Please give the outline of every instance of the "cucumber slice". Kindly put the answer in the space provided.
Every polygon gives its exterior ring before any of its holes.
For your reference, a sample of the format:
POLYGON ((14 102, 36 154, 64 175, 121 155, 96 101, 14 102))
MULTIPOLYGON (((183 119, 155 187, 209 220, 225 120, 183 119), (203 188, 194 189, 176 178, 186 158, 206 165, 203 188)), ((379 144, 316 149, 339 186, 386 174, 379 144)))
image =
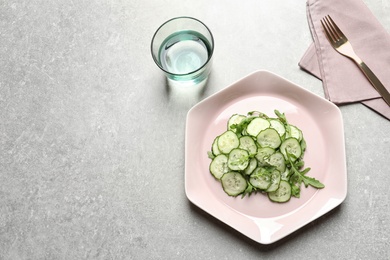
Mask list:
POLYGON ((302 152, 303 154, 306 150, 307 145, 305 140, 303 137, 301 141, 300 141, 302 152))
POLYGON ((303 137, 302 131, 300 129, 293 125, 289 125, 290 129, 289 134, 287 137, 291 137, 295 138, 299 141, 301 141, 303 137))
POLYGON ((229 153, 228 158, 228 166, 231 170, 236 171, 241 171, 245 169, 246 169, 249 163, 249 155, 248 151, 239 148, 235 148, 229 153))
POLYGON ((213 142, 212 145, 212 153, 216 156, 220 154, 222 153, 219 151, 219 150, 217 142, 218 142, 218 137, 216 137, 213 142))
POLYGON ((284 140, 280 147, 280 151, 284 156, 287 161, 288 159, 287 153, 288 154, 292 154, 293 156, 289 159, 293 162, 301 156, 302 152, 301 146, 299 142, 296 138, 291 137, 285 140, 284 140))
POLYGON ((210 172, 216 179, 220 179, 223 175, 229 171, 228 164, 228 158, 227 156, 223 154, 220 154, 214 158, 210 164, 209 168, 210 172))
POLYGON ((279 186, 281 179, 281 172, 275 169, 271 172, 271 185, 267 188, 266 192, 272 192, 276 191, 279 187, 279 186))
POLYGON ((281 137, 286 133, 286 131, 285 127, 282 122, 281 122, 277 119, 271 119, 269 121, 270 123, 270 127, 276 130, 281 137))
POLYGON ((261 190, 267 190, 271 184, 271 173, 266 169, 262 167, 259 167, 255 169, 255 170, 250 176, 249 183, 250 181, 251 185, 261 190))
POLYGON ((243 136, 239 138, 240 145, 239 143, 239 148, 247 150, 249 153, 250 154, 256 154, 257 152, 257 146, 255 142, 252 137, 248 136, 243 136))
POLYGON ((284 156, 283 154, 279 152, 276 152, 270 156, 267 161, 269 164, 276 167, 276 169, 282 173, 286 170, 286 165, 285 161, 284 156))
POLYGON ((260 148, 255 156, 255 157, 258 161, 259 166, 266 166, 268 164, 267 161, 270 156, 274 153, 275 153, 275 150, 271 148, 267 147, 263 147, 265 148, 260 148))
POLYGON ((236 196, 244 192, 247 188, 248 184, 246 180, 241 174, 237 172, 232 171, 226 173, 221 177, 221 181, 223 189, 229 196, 236 196))
POLYGON ((256 137, 262 130, 269 128, 270 125, 269 121, 263 118, 254 118, 248 125, 246 131, 249 135, 256 137))
POLYGON ((242 120, 246 118, 246 116, 238 114, 235 114, 231 116, 228 121, 227 128, 229 130, 233 130, 231 131, 236 132, 236 129, 233 127, 232 129, 233 124, 234 125, 240 124, 242 120))
POLYGON ((275 129, 271 128, 269 128, 262 130, 257 136, 257 141, 261 147, 269 147, 275 149, 277 149, 281 144, 281 139, 278 133, 275 129))
POLYGON ((256 169, 258 162, 256 158, 251 158, 249 162, 249 163, 248 167, 244 170, 244 173, 247 175, 249 175, 256 169))
POLYGON ((229 130, 225 132, 218 137, 217 145, 220 152, 226 154, 230 153, 233 149, 238 147, 239 145, 239 140, 237 136, 233 131, 229 130))
POLYGON ((268 193, 268 196, 271 201, 281 203, 289 201, 291 197, 291 187, 289 183, 287 181, 281 180, 279 186, 279 187, 276 191, 268 193))

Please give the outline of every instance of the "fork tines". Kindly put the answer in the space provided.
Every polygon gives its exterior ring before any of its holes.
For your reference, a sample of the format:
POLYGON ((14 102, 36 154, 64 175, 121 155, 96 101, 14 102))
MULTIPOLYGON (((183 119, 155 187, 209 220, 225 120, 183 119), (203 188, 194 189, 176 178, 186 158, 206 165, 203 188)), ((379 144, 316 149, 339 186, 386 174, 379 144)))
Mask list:
POLYGON ((330 40, 335 42, 343 38, 347 39, 346 37, 339 28, 329 15, 326 15, 321 21, 321 23, 328 38, 330 40))

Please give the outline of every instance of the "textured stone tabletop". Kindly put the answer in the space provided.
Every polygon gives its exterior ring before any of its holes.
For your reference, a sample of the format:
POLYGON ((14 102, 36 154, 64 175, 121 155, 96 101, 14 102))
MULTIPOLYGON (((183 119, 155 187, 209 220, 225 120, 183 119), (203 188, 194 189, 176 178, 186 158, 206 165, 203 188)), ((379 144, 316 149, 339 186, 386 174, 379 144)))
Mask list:
MULTIPOLYGON (((348 196, 340 206, 279 242, 267 246, 256 243, 189 203, 184 191, 184 147, 186 115, 189 109, 198 102, 254 71, 261 69, 272 71, 320 96, 324 96, 321 81, 299 69, 298 62, 312 41, 307 22, 305 0, 183 1, 136 0, 78 1, 7 0, 0 3, 0 259, 282 259, 390 259, 390 183, 389 172, 390 122, 361 104, 341 106, 344 123, 348 176, 348 196), (161 23, 173 17, 184 15, 196 17, 208 25, 215 37, 214 65, 205 91, 196 96, 181 96, 167 87, 163 76, 150 57, 150 43, 153 33, 161 23)), ((385 28, 390 32, 390 1, 364 0, 385 28)))

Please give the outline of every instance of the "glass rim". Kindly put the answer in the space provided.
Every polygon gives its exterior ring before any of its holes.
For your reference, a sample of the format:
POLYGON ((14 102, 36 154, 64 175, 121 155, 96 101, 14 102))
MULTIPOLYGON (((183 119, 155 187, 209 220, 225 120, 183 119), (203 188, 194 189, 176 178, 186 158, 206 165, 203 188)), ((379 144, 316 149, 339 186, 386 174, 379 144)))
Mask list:
POLYGON ((185 76, 190 75, 199 71, 206 67, 211 60, 213 55, 214 49, 214 37, 208 26, 198 19, 188 16, 178 16, 180 17, 175 17, 168 20, 161 24, 155 32, 152 38, 151 43, 151 53, 154 61, 159 68, 167 74, 174 76, 185 76), (194 20, 194 21, 198 22, 204 26, 209 33, 211 38, 211 46, 210 55, 208 55, 207 61, 201 66, 197 69, 186 73, 179 74, 170 72, 162 67, 160 63, 153 53, 153 43, 156 36, 160 29, 168 23, 174 20, 183 19, 183 18, 188 19, 194 20))

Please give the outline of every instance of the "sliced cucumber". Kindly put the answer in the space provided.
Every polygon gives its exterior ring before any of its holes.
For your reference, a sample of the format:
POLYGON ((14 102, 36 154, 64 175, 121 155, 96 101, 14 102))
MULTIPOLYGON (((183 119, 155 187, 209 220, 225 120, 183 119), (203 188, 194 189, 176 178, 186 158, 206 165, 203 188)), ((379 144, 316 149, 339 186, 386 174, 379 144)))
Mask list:
POLYGON ((244 192, 246 189, 248 185, 246 180, 241 174, 237 172, 232 171, 226 173, 221 177, 221 181, 223 189, 229 196, 236 196, 244 192))
POLYGON ((254 140, 251 136, 243 136, 239 138, 240 145, 239 143, 239 148, 247 150, 249 153, 250 154, 256 154, 257 152, 257 146, 254 140))
POLYGON ((267 188, 266 192, 272 192, 276 191, 279 187, 279 186, 281 179, 281 172, 276 169, 274 169, 271 173, 271 185, 267 188))
POLYGON ((291 157, 290 155, 290 160, 293 162, 301 156, 302 152, 301 146, 299 142, 296 138, 291 137, 284 140, 280 147, 280 151, 284 156, 287 161, 289 159, 287 154, 292 154, 293 156, 291 157))
POLYGON ((274 153, 275 153, 275 150, 271 148, 267 147, 262 148, 258 149, 258 151, 255 157, 258 161, 259 162, 259 166, 266 166, 268 164, 267 161, 270 156, 274 153))
POLYGON ((243 197, 257 192, 266 193, 270 200, 277 202, 287 202, 291 196, 299 198, 301 184, 309 185, 315 188, 321 189, 325 186, 319 181, 307 175, 310 168, 304 169, 304 164, 303 156, 306 149, 306 143, 301 129, 289 123, 285 114, 274 109, 275 117, 271 118, 258 111, 248 112, 246 116, 239 114, 233 114, 227 122, 227 130, 213 140, 210 151, 206 152, 211 160, 209 169, 214 178, 220 181, 225 192, 231 196, 236 196, 241 193, 243 197))
POLYGON ((259 167, 254 170, 254 171, 250 176, 249 182, 250 182, 252 186, 261 190, 267 190, 271 184, 271 174, 267 169, 260 167, 259 167))
POLYGON ((229 130, 233 130, 231 131, 236 132, 236 129, 233 127, 231 126, 236 125, 237 125, 241 123, 242 120, 246 118, 246 116, 238 114, 235 114, 233 115, 229 118, 227 128, 229 130))
POLYGON ((270 127, 276 130, 281 137, 285 135, 286 131, 284 124, 282 123, 277 119, 271 119, 269 120, 270 124, 270 127))
POLYGON ((302 152, 303 154, 306 150, 307 145, 305 140, 303 137, 301 141, 300 141, 302 152))
POLYGON ((281 139, 278 133, 275 129, 271 128, 269 128, 262 130, 257 136, 257 141, 261 147, 269 147, 275 149, 276 149, 280 146, 281 142, 281 139))
POLYGON ((295 126, 293 125, 289 125, 290 131, 289 130, 289 135, 286 137, 291 137, 295 138, 299 141, 301 141, 303 136, 302 131, 295 126))
POLYGON ((287 181, 281 180, 279 186, 279 187, 276 191, 272 192, 269 192, 268 195, 269 199, 274 202, 278 202, 281 203, 289 201, 291 197, 291 186, 287 181))
POLYGON ((233 149, 238 147, 239 145, 239 140, 237 136, 233 131, 229 130, 225 132, 218 137, 217 145, 220 152, 226 154, 230 153, 233 149))
POLYGON ((283 154, 279 152, 276 152, 270 156, 267 161, 269 164, 276 167, 276 169, 282 173, 286 170, 286 165, 285 160, 283 154))
POLYGON ((249 163, 248 167, 244 170, 244 172, 246 175, 250 175, 257 167, 258 162, 256 158, 251 158, 249 162, 249 163))
POLYGON ((235 148, 229 153, 228 158, 228 166, 231 170, 236 171, 241 171, 245 169, 246 169, 249 163, 249 155, 248 151, 239 148, 235 148))
POLYGON ((212 147, 212 153, 216 156, 220 154, 221 152, 219 150, 217 142, 218 142, 218 137, 216 137, 213 142, 212 147))
POLYGON ((210 164, 210 171, 212 174, 216 179, 220 179, 223 175, 229 171, 228 164, 228 158, 227 156, 223 154, 219 154, 214 158, 210 164))
POLYGON ((249 135, 256 137, 260 132, 261 131, 267 128, 269 128, 270 124, 268 120, 259 117, 252 120, 248 125, 246 130, 249 135))

